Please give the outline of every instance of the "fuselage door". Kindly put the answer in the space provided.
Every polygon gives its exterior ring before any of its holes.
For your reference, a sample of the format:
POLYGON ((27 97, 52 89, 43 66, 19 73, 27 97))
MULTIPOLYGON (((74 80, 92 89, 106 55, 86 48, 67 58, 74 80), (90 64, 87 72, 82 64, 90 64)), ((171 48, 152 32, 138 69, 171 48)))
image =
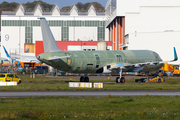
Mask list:
POLYGON ((153 52, 155 56, 157 62, 158 61, 159 61, 157 53, 153 52))
MULTIPOLYGON (((67 65, 69 65, 70 67, 71 63, 71 57, 67 57, 67 65)), ((71 56, 67 53, 65 53, 66 56, 71 56)))
POLYGON ((91 71, 91 70, 93 66, 93 64, 87 64, 86 72, 87 71, 91 71))
POLYGON ((122 61, 122 59, 121 55, 116 55, 117 59, 117 61, 118 63, 122 61))
POLYGON ((100 63, 100 59, 98 54, 95 54, 96 60, 96 68, 98 68, 100 63))

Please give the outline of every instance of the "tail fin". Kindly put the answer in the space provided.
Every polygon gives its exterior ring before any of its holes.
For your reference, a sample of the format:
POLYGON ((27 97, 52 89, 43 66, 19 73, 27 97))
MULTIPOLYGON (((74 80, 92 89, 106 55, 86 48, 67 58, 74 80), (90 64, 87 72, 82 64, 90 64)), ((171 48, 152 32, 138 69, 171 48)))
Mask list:
POLYGON ((11 58, 4 46, 3 47, 3 48, 5 52, 7 57, 10 58, 11 58))
POLYGON ((175 47, 174 48, 174 60, 172 61, 177 61, 178 59, 177 53, 175 47))
POLYGON ((47 22, 45 18, 40 18, 40 21, 42 33, 43 41, 44 49, 45 53, 50 52, 54 52, 61 51, 58 46, 51 31, 47 22))
POLYGON ((11 57, 8 53, 4 46, 3 45, 4 52, 5 50, 6 55, 8 58, 10 62, 11 65, 13 63, 13 59, 11 57))

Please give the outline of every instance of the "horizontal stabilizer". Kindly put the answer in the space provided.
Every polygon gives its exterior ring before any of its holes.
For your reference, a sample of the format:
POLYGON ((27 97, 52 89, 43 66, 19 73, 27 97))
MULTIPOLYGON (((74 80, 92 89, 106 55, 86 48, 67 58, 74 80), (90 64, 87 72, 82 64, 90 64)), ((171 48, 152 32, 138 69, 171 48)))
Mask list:
POLYGON ((52 56, 54 57, 49 57, 48 61, 49 60, 55 60, 65 58, 72 57, 70 56, 62 56, 60 57, 56 56, 52 56))
POLYGON ((169 61, 162 61, 158 63, 160 63, 173 62, 178 60, 177 52, 176 51, 175 46, 174 49, 174 59, 169 61))

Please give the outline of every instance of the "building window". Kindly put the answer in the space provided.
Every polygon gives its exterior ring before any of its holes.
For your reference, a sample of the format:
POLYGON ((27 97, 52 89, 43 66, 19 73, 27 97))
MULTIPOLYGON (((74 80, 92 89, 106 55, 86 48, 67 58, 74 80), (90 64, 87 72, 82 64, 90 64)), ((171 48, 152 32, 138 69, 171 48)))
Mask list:
POLYGON ((84 21, 81 21, 81 26, 85 26, 84 23, 84 21))
POLYGON ((67 21, 63 21, 63 25, 64 27, 67 26, 67 21))
POLYGON ((61 35, 62 39, 61 37, 62 41, 68 41, 69 39, 69 27, 61 27, 61 32, 62 30, 61 35))
POLYGON ((33 21, 27 21, 27 26, 25 28, 25 44, 32 44, 33 42, 32 38, 33 34, 32 36, 33 32, 32 25, 33 25, 33 21))
MULTIPOLYGON (((105 39, 105 28, 104 21, 75 21, 77 20, 65 21, 60 20, 58 21, 59 20, 54 21, 50 20, 52 21, 47 21, 50 27, 51 26, 61 26, 61 39, 62 41, 66 41, 69 40, 69 28, 70 26, 77 27, 83 27, 81 26, 90 27, 97 27, 98 31, 97 30, 98 41, 106 40, 105 39)), ((2 20, 2 26, 25 26, 25 39, 26 43, 30 43, 31 44, 33 40, 33 30, 33 26, 40 26, 40 21, 38 20, 2 20)))
POLYGON ((105 27, 98 27, 98 40, 101 41, 105 40, 105 27))

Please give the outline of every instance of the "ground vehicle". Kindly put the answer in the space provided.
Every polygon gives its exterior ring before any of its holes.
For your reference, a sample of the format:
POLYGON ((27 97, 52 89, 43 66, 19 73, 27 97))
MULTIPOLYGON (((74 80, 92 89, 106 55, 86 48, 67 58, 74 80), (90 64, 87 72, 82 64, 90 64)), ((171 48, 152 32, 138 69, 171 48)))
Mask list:
POLYGON ((21 80, 16 74, 12 73, 0 73, 0 82, 17 82, 19 85, 21 82, 21 80))
POLYGON ((179 76, 180 74, 180 72, 179 65, 174 65, 173 76, 179 76))
POLYGON ((165 82, 165 78, 161 77, 157 76, 159 77, 156 76, 155 78, 155 76, 151 78, 150 77, 148 81, 146 78, 136 79, 135 82, 155 82, 160 83, 161 82, 165 82))
POLYGON ((166 76, 171 76, 171 75, 174 70, 174 66, 172 64, 164 63, 163 67, 161 69, 163 72, 164 70, 163 75, 166 76))
POLYGON ((48 66, 35 66, 37 67, 33 68, 31 72, 37 74, 47 74, 48 72, 48 66))
POLYGON ((162 78, 158 77, 160 78, 157 77, 155 78, 151 78, 153 79, 148 80, 148 82, 156 82, 160 83, 161 82, 165 82, 165 78, 162 78))

